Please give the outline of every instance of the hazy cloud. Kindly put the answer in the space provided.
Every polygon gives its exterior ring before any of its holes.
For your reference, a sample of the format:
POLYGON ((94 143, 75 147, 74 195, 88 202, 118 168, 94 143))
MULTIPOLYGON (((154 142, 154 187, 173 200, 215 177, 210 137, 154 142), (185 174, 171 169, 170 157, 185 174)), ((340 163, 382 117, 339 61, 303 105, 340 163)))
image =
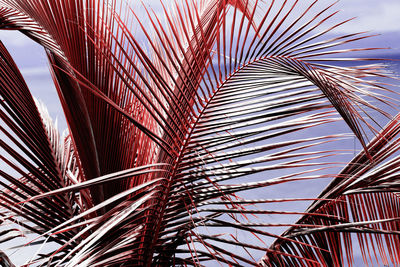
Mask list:
POLYGON ((7 40, 7 43, 15 47, 22 47, 31 45, 33 41, 29 38, 26 36, 22 34, 16 34, 15 31, 7 30, 0 30, 0 40, 7 40))
POLYGON ((48 75, 49 73, 50 72, 48 67, 44 66, 37 66, 39 67, 34 67, 22 68, 20 69, 21 73, 25 76, 37 76, 48 75))
POLYGON ((348 23, 337 29, 337 32, 348 33, 369 30, 382 33, 389 32, 400 31, 399 15, 400 13, 400 1, 398 0, 370 1, 372 0, 352 0, 350 1, 343 1, 338 4, 338 6, 341 10, 339 17, 342 19, 347 19, 355 16, 358 18, 351 22, 348 23))

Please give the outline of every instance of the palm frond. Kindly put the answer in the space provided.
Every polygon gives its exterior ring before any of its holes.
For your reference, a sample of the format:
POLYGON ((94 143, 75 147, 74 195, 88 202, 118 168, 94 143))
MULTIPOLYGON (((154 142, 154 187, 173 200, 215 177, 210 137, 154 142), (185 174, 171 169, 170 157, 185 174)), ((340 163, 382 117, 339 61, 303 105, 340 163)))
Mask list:
POLYGON ((0 45, 2 75, 0 80, 1 116, 8 128, 1 127, 10 145, 0 140, 9 157, 1 157, 17 174, 0 171, 4 179, 0 205, 30 223, 21 220, 13 221, 36 233, 37 242, 44 245, 50 240, 58 242, 60 246, 50 254, 39 254, 30 263, 71 266, 140 265, 206 265, 212 260, 234 266, 253 265, 341 265, 344 261, 353 262, 351 233, 356 233, 365 259, 369 244, 378 249, 384 263, 399 262, 397 250, 388 245, 398 243, 397 185, 398 117, 392 118, 397 96, 384 81, 391 78, 380 63, 364 65, 356 54, 378 48, 341 48, 345 45, 375 36, 366 32, 331 37, 332 31, 351 20, 340 21, 332 26, 327 23, 336 16, 335 5, 310 1, 302 5, 296 0, 273 1, 251 0, 180 0, 167 4, 161 1, 157 12, 143 3, 135 8, 116 0, 65 1, 61 0, 0 0, 0 28, 19 30, 44 47, 70 132, 61 138, 42 105, 35 102, 5 47, 0 45), (267 190, 279 186, 318 180, 331 181, 317 198, 297 196, 281 198, 265 197, 267 190), (349 163, 341 162, 348 151, 343 144, 349 137, 350 130, 364 149, 349 163), (308 210, 271 208, 271 203, 305 203, 313 201, 308 210), (285 222, 271 221, 274 215, 284 218, 285 222), (337 65, 336 60, 346 60, 349 66, 337 65), (381 131, 380 120, 390 121, 381 131), (289 227, 282 235, 276 232, 283 227, 289 227), (354 57, 343 58, 344 52, 354 57))
MULTIPOLYGON (((42 229, 49 229, 65 219, 73 216, 72 208, 73 204, 66 195, 59 195, 51 200, 47 199, 39 202, 34 202, 19 207, 15 205, 31 196, 39 195, 44 192, 64 187, 64 180, 60 168, 58 154, 58 148, 52 145, 58 143, 52 132, 48 132, 33 98, 14 62, 2 43, 0 43, 0 65, 2 74, 1 85, 1 107, 0 114, 5 126, 0 128, 5 137, 1 141, 1 146, 5 153, 1 157, 2 161, 9 166, 9 171, 1 170, 3 193, 1 199, 1 206, 12 211, 20 217, 30 220, 42 229), (49 215, 54 217, 49 219, 49 215)), ((35 232, 41 231, 22 222, 21 225, 35 232)))
MULTIPOLYGON (((328 198, 336 200, 326 200, 316 201, 308 208, 307 212, 335 214, 339 213, 349 223, 354 224, 354 227, 335 233, 323 233, 327 231, 343 227, 343 223, 328 220, 323 222, 315 221, 308 215, 303 216, 297 223, 302 224, 310 224, 312 228, 300 229, 296 225, 285 232, 283 236, 296 237, 300 240, 306 239, 320 247, 337 247, 329 250, 334 254, 320 254, 314 259, 328 264, 339 264, 346 256, 349 266, 353 262, 352 252, 352 241, 349 233, 356 233, 364 261, 373 263, 374 256, 379 263, 381 258, 384 264, 394 263, 398 261, 398 256, 395 252, 398 241, 399 226, 398 228, 399 215, 397 207, 399 203, 398 194, 399 187, 397 178, 399 157, 397 152, 398 141, 398 122, 397 117, 384 127, 379 134, 369 145, 369 150, 374 160, 373 164, 370 163, 365 151, 361 151, 337 176, 320 195, 319 198, 328 198), (371 257, 370 247, 374 249, 371 257), (375 247, 379 249, 379 254, 375 251, 375 247), (323 239, 329 235, 328 239, 323 239), (346 244, 342 248, 341 244, 346 244)), ((272 245, 284 251, 293 250, 293 245, 281 244, 281 240, 272 245)), ((277 265, 285 259, 273 258, 277 265)), ((271 263, 271 258, 266 261, 271 263)), ((298 251, 304 251, 301 247, 298 251)))

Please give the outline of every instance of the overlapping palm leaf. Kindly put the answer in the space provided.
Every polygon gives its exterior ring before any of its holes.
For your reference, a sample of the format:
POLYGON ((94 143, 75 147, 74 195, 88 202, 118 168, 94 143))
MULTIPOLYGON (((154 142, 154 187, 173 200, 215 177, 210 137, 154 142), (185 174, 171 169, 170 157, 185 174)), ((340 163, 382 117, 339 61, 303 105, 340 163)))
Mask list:
POLYGON ((357 233, 361 244, 376 244, 383 262, 387 262, 385 247, 392 262, 400 261, 395 249, 386 249, 397 240, 398 223, 397 206, 397 117, 391 119, 393 95, 379 79, 388 78, 381 64, 365 65, 352 55, 344 61, 356 62, 346 68, 330 62, 344 59, 336 55, 372 50, 368 48, 347 49, 335 48, 372 36, 364 32, 331 38, 330 32, 348 21, 326 26, 336 13, 333 4, 322 4, 318 1, 192 0, 157 4, 157 12, 145 3, 132 7, 119 1, 0 0, 0 28, 19 30, 44 46, 70 131, 66 138, 60 138, 43 108, 35 103, 10 56, 2 45, 1 115, 8 128, 2 132, 18 150, 2 141, 7 153, 2 160, 18 173, 1 171, 9 183, 3 183, 2 206, 14 215, 3 217, 36 233, 39 243, 51 240, 59 243, 59 247, 49 255, 38 254, 33 263, 71 266, 144 265, 207 265, 211 260, 232 265, 339 265, 345 260, 352 261, 351 231, 357 233), (321 181, 326 184, 330 177, 335 179, 318 198, 292 197, 268 198, 269 188, 292 182, 321 181), (340 145, 348 136, 351 131, 364 148, 340 173, 345 146, 340 145), (314 201, 308 210, 270 208, 272 203, 300 203, 314 201), (382 130, 377 122, 383 118, 390 123, 382 130), (281 236, 274 228, 291 227, 281 236), (276 214, 287 223, 273 221, 276 214), (360 210, 361 203, 368 207, 366 212, 360 210), (297 224, 292 221, 302 215, 297 224))

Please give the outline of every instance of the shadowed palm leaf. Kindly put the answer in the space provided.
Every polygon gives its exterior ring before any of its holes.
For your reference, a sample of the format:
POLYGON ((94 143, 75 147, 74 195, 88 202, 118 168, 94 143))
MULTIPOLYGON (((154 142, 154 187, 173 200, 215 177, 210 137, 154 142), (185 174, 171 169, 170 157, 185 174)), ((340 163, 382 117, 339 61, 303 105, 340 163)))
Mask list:
MULTIPOLYGON (((70 132, 61 138, 44 106, 32 97, 23 78, 3 44, 0 48, 1 143, 5 153, 0 158, 8 167, 1 171, 1 192, 2 224, 19 225, 34 235, 32 245, 50 246, 54 252, 34 254, 30 263, 68 266, 151 265, 210 265, 212 261, 230 265, 329 266, 353 263, 353 248, 361 250, 365 263, 376 257, 378 262, 399 264, 398 155, 398 117, 393 112, 397 96, 385 82, 390 78, 381 63, 367 64, 356 54, 373 48, 336 48, 372 36, 364 32, 332 37, 331 31, 351 20, 331 25, 334 5, 315 1, 210 0, 183 0, 155 6, 156 12, 145 4, 132 7, 119 1, 0 0, 0 28, 20 31, 44 47, 70 132), (302 196, 301 192, 289 192, 279 199, 274 196, 274 188, 298 188, 311 183, 318 187, 327 186, 317 198, 302 196), (347 156, 351 131, 364 148, 352 160, 347 156), (338 57, 343 53, 349 53, 348 58, 338 57), (383 128, 377 121, 388 123, 383 128)), ((2 232, 2 237, 12 232, 3 242, 24 234, 12 229, 2 232)))

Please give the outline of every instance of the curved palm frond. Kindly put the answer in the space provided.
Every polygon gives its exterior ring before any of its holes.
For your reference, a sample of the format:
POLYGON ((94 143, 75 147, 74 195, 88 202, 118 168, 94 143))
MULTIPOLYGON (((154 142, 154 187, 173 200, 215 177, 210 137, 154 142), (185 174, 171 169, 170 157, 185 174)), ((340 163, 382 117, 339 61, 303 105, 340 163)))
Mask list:
MULTIPOLYGON (((314 232, 323 232, 329 229, 342 228, 342 224, 328 220, 322 223, 306 215, 301 218, 297 223, 302 224, 308 224, 310 228, 300 229, 295 226, 286 231, 282 236, 295 237, 301 240, 305 238, 309 239, 320 247, 338 247, 328 250, 335 254, 320 254, 314 258, 328 265, 337 264, 346 256, 350 266, 352 262, 351 247, 352 242, 349 233, 356 232, 364 261, 373 263, 372 257, 379 261, 380 256, 384 264, 388 265, 389 261, 398 262, 397 248, 399 242, 398 221, 399 216, 398 209, 398 182, 397 178, 398 172, 399 157, 397 148, 399 140, 397 136, 399 124, 397 116, 381 130, 380 135, 372 140, 369 145, 369 150, 375 162, 370 163, 364 151, 360 152, 337 176, 320 195, 321 199, 325 198, 334 199, 330 201, 316 201, 308 208, 308 212, 335 214, 340 213, 349 225, 355 225, 343 232, 329 233, 330 237, 324 239, 325 232, 314 234, 314 232), (314 225, 329 225, 328 228, 315 227, 314 225), (344 249, 340 248, 340 244, 346 244, 344 249), (375 246, 379 251, 379 257, 375 250, 375 246), (373 256, 371 255, 373 249, 373 256)), ((288 245, 277 241, 273 246, 283 250, 292 250, 294 245, 288 245)), ((283 259, 276 258, 272 261, 279 265, 283 259)), ((271 258, 266 261, 271 263, 271 258)))
POLYGON ((350 20, 324 26, 337 12, 331 10, 335 4, 323 6, 316 0, 301 6, 300 1, 224 0, 183 0, 167 6, 161 1, 158 13, 144 4, 136 10, 118 1, 0 0, 0 28, 19 30, 43 46, 49 59, 51 71, 71 133, 61 139, 43 108, 35 102, 5 47, 1 46, 1 91, 2 119, 9 128, 3 131, 11 143, 18 147, 22 152, 1 141, 10 158, 0 157, 20 175, 0 171, 10 184, 2 183, 2 206, 30 223, 18 219, 14 221, 37 234, 38 243, 46 243, 48 239, 60 244, 52 254, 39 254, 32 264, 47 263, 68 266, 147 265, 203 265, 215 260, 232 266, 257 265, 341 265, 344 261, 353 262, 351 232, 356 232, 366 261, 364 245, 377 245, 382 262, 387 263, 386 249, 393 263, 399 262, 398 251, 390 246, 398 241, 397 188, 397 117, 392 118, 392 93, 382 81, 390 77, 381 64, 364 65, 358 57, 342 59, 341 54, 373 50, 369 48, 341 49, 336 47, 374 36, 364 32, 326 38, 335 29, 350 20), (270 198, 265 193, 274 186, 331 179, 331 184, 316 198, 299 197, 270 198), (341 163, 349 130, 358 138, 364 149, 348 164, 341 163), (272 203, 298 203, 314 201, 308 210, 270 208, 272 203), (347 60, 352 66, 336 65, 336 60, 347 60), (381 117, 390 123, 380 131, 381 117), (273 230, 289 227, 282 235, 273 230), (285 219, 284 223, 275 221, 273 215, 285 219), (160 12, 166 22, 161 23, 160 12))

